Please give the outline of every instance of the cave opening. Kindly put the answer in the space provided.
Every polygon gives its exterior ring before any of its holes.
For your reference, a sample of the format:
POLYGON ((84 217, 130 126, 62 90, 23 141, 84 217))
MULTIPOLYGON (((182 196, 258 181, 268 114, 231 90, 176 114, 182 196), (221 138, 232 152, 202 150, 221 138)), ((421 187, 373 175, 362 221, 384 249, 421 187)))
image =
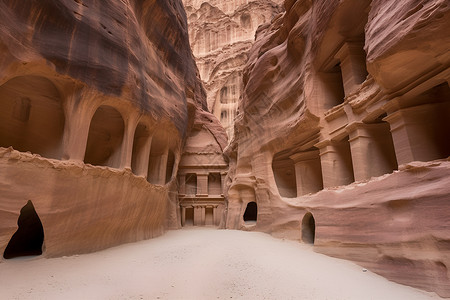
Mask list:
POLYGON ((18 257, 40 255, 42 254, 42 247, 44 239, 44 230, 40 219, 30 199, 25 206, 21 209, 18 221, 18 228, 11 238, 4 252, 3 258, 8 259, 18 257))
POLYGON ((256 223, 257 219, 257 206, 256 202, 249 202, 244 213, 243 218, 245 223, 256 223))
POLYGON ((302 241, 308 244, 314 244, 315 240, 315 220, 313 216, 309 211, 303 218, 302 223, 302 241))

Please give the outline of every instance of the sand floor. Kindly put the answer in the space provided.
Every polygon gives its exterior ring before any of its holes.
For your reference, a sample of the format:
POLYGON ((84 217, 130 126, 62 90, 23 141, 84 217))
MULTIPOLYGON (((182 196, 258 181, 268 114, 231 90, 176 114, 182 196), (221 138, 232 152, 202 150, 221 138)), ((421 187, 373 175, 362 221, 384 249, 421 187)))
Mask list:
POLYGON ((166 299, 359 299, 396 299, 441 299, 435 295, 391 282, 350 262, 329 257, 313 252, 310 246, 291 241, 280 240, 262 233, 197 228, 171 231, 159 238, 125 245, 90 254, 52 259, 36 258, 5 260, 0 264, 0 299, 166 299))

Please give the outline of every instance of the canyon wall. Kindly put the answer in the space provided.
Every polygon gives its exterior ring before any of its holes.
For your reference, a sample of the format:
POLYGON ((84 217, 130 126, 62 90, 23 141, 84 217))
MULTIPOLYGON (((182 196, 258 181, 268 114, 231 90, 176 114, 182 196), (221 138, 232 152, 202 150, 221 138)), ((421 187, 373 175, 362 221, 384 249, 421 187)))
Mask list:
POLYGON ((438 293, 450 298, 450 201, 450 142, 450 87, 450 38, 447 33, 450 25, 450 6, 443 0, 426 1, 356 0, 332 1, 288 0, 284 2, 285 12, 259 28, 243 74, 244 89, 235 124, 235 138, 226 150, 231 163, 227 180, 228 200, 227 228, 262 231, 278 237, 301 240, 313 244, 315 251, 355 261, 392 280, 438 293))
MULTIPOLYGON (((186 16, 181 1, 146 1, 50 0, 20 2, 3 0, 0 6, 0 252, 4 253, 12 235, 28 234, 17 226, 29 216, 38 216, 43 228, 43 254, 48 257, 94 251, 127 242, 153 237, 162 234, 166 228, 178 228, 180 223, 176 175, 184 143, 194 123, 199 123, 215 135, 218 141, 226 145, 226 135, 215 117, 207 112, 206 98, 189 45, 186 16)), ((19 243, 7 249, 18 249, 23 246, 19 243)))
POLYGON ((226 130, 229 138, 233 138, 233 126, 239 99, 243 91, 242 80, 242 71, 248 58, 248 53, 255 39, 255 33, 259 25, 268 22, 283 9, 278 5, 283 1, 275 1, 265 0, 261 1, 239 0, 229 1, 215 0, 211 1, 183 0, 188 18, 189 36, 191 45, 207 94, 208 108, 220 121, 226 130))

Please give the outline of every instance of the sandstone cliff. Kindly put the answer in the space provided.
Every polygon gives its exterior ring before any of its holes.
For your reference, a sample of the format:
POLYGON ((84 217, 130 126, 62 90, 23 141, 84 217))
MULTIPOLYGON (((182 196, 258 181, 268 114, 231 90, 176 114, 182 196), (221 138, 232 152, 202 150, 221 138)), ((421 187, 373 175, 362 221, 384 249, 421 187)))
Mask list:
POLYGON ((183 0, 187 12, 190 42, 207 94, 208 108, 220 121, 225 128, 230 139, 233 135, 233 126, 239 99, 243 91, 242 82, 242 71, 248 58, 248 52, 253 44, 258 26, 271 20, 277 14, 281 12, 280 1, 272 1, 268 0, 260 1, 239 0, 233 1, 203 1, 183 0))
POLYGON ((450 111, 450 65, 448 28, 450 24, 450 8, 445 1, 359 1, 354 0, 330 1, 289 0, 284 3, 286 12, 259 29, 243 75, 244 89, 235 126, 235 139, 227 150, 230 158, 227 227, 268 232, 276 236, 301 240, 314 244, 315 251, 353 260, 392 280, 433 291, 443 296, 450 297, 450 237, 448 223, 450 208, 448 204, 450 169, 449 157, 450 111))
POLYGON ((65 0, 45 1, 1 1, 0 7, 0 148, 0 207, 0 253, 4 250, 16 229, 19 215, 29 200, 42 223, 44 234, 43 244, 44 256, 54 256, 93 251, 118 244, 161 235, 167 227, 179 227, 178 205, 175 191, 177 168, 184 142, 195 121, 211 131, 219 143, 226 145, 226 136, 217 120, 206 111, 206 99, 189 46, 186 17, 181 1, 129 1, 65 0))

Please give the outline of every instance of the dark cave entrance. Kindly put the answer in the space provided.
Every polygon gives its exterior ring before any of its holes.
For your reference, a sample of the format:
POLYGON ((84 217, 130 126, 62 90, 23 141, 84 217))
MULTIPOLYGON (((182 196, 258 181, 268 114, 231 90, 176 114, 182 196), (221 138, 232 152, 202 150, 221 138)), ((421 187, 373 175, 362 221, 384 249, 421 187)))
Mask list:
POLYGON ((303 218, 302 223, 302 238, 303 242, 310 244, 314 244, 315 240, 315 220, 313 216, 309 211, 303 218))
POLYGON ((44 232, 42 224, 30 199, 25 206, 21 209, 19 218, 18 219, 18 228, 11 238, 4 252, 3 256, 5 259, 9 259, 22 256, 42 255, 42 247, 44 239, 44 232))
POLYGON ((243 216, 244 222, 249 223, 255 223, 257 220, 257 206, 256 202, 249 202, 247 205, 246 209, 243 216))

